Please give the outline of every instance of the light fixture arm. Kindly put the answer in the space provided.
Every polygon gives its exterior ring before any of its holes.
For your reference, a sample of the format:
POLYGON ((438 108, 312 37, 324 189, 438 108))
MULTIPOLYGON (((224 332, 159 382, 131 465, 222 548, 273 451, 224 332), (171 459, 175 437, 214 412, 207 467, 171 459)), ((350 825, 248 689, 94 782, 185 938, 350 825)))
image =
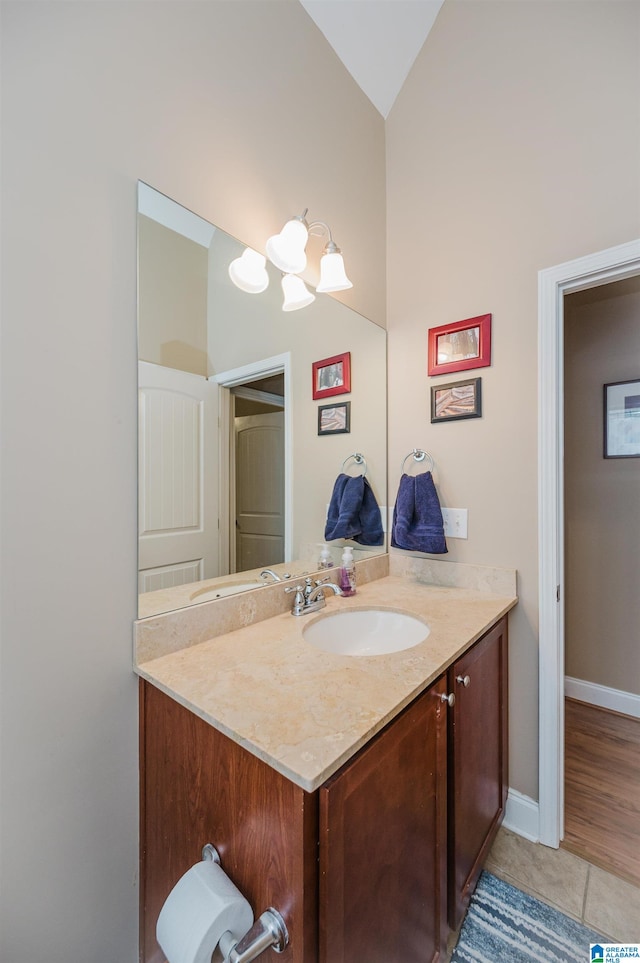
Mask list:
POLYGON ((320 227, 324 229, 328 235, 329 240, 327 242, 325 246, 324 253, 341 253, 340 249, 334 241, 330 227, 325 222, 318 220, 309 223, 308 228, 309 234, 315 233, 315 236, 320 236, 320 232, 313 232, 313 228, 320 227))

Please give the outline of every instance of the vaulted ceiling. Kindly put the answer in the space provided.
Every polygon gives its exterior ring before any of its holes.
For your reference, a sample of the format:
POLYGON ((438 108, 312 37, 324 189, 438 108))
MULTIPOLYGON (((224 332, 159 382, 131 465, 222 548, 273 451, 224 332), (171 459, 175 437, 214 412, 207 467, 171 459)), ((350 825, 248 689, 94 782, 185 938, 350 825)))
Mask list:
POLYGON ((438 14, 444 0, 299 0, 324 35, 353 77, 381 114, 386 118, 438 14))

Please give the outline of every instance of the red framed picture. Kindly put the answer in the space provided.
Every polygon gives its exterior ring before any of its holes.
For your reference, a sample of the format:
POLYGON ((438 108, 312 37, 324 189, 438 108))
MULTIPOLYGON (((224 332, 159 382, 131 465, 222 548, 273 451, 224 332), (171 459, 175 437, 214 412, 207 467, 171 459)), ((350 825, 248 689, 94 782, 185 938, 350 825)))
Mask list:
POLYGON ((338 355, 312 363, 312 378, 313 400, 351 392, 351 375, 350 352, 338 355))
POLYGON ((483 367, 491 365, 491 314, 485 314, 458 322, 429 329, 428 336, 428 375, 437 375, 483 367))

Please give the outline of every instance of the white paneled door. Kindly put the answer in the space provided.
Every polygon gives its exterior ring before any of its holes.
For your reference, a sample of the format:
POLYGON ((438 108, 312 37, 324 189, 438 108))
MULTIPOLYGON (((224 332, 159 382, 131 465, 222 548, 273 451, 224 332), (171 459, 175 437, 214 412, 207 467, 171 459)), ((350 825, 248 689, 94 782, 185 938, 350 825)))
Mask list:
POLYGON ((145 592, 213 577, 218 574, 218 472, 216 466, 218 439, 217 385, 202 376, 146 362, 139 362, 139 592, 145 592))
POLYGON ((234 418, 236 462, 236 572, 266 565, 272 565, 285 560, 284 539, 284 416, 282 411, 234 418))

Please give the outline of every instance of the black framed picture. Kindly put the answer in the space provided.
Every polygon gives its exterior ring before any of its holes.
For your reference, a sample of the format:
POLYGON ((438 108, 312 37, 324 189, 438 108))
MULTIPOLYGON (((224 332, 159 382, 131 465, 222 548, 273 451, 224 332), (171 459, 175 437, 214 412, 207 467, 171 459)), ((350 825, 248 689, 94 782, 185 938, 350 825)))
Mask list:
POLYGON ((604 458, 619 458, 640 457, 640 379, 610 383, 603 385, 604 419, 604 458))
POLYGON ((431 423, 447 422, 482 417, 481 377, 431 387, 431 423))
POLYGON ((350 414, 351 402, 344 402, 328 405, 318 406, 318 435, 350 433, 350 414))

